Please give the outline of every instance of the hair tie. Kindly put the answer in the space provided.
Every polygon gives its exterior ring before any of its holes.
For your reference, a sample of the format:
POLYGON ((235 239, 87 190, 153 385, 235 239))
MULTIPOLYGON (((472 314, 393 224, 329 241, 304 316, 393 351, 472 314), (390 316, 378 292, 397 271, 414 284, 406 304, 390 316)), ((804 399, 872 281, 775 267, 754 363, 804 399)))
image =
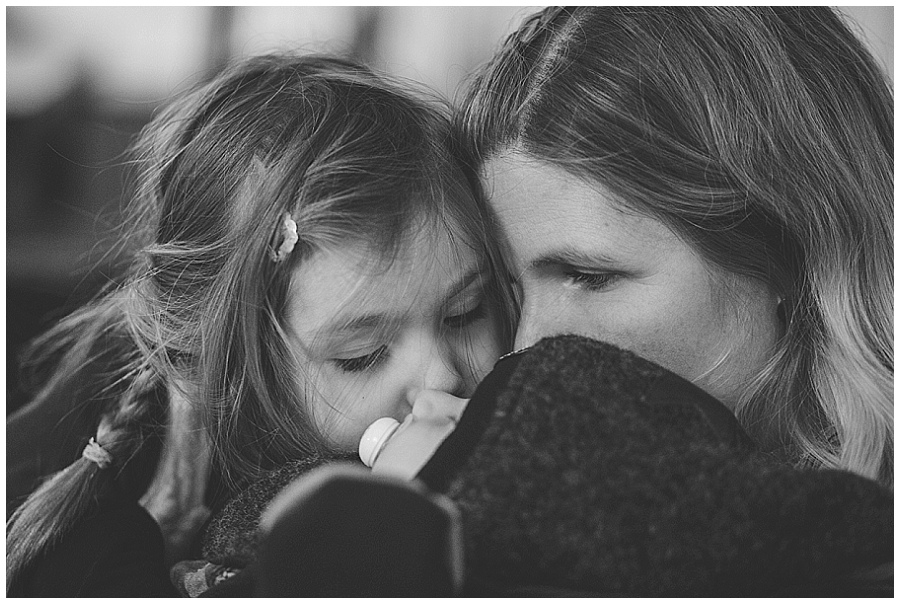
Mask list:
POLYGON ((289 212, 284 212, 279 231, 281 242, 277 250, 272 251, 272 258, 274 262, 279 263, 286 259, 292 252, 299 238, 298 234, 297 225, 289 212))
POLYGON ((85 447, 82 453, 82 457, 97 464, 98 467, 102 470, 108 468, 113 462, 113 457, 92 437, 85 447))

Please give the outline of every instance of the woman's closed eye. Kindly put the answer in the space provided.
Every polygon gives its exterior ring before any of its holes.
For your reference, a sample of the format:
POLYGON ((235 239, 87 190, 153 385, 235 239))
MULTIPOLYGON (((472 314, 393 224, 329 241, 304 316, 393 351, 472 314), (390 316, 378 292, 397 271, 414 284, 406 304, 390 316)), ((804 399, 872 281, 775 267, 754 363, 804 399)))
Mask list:
POLYGON ((387 359, 387 355, 388 349, 386 345, 383 345, 372 352, 368 354, 350 358, 333 358, 329 360, 341 370, 348 373, 357 373, 375 368, 387 359))
POLYGON ((571 284, 591 292, 603 290, 608 287, 618 279, 620 275, 613 272, 590 272, 572 268, 565 270, 564 275, 571 284))

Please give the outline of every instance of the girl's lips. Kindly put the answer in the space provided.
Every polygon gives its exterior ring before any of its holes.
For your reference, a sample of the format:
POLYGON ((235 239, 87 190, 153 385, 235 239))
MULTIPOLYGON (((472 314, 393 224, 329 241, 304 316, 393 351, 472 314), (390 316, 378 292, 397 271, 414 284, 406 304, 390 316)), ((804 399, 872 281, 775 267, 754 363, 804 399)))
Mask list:
POLYGON ((411 423, 414 419, 413 413, 409 413, 400 424, 400 425, 395 433, 400 431, 402 430, 411 423))

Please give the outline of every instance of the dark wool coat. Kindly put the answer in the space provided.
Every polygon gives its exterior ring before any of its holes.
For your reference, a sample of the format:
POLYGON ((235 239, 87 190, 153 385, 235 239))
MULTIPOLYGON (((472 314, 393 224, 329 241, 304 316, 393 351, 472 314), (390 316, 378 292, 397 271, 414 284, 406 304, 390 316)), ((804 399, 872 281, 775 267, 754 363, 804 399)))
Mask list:
MULTIPOLYGON (((461 514, 466 574, 462 595, 753 596, 798 595, 892 595, 893 493, 871 481, 843 471, 794 469, 757 452, 728 410, 697 387, 652 363, 610 345, 571 335, 545 339, 528 351, 502 360, 476 391, 458 425, 419 474, 420 483, 451 498, 461 514)), ((284 524, 297 534, 259 537, 255 521, 276 490, 310 469, 308 465, 294 463, 234 499, 208 527, 203 552, 210 561, 250 567, 205 594, 261 593, 259 565, 288 560, 292 583, 278 585, 282 595, 317 595, 311 585, 329 585, 328 568, 372 568, 377 556, 364 548, 335 548, 334 539, 303 524, 284 524), (256 550, 268 540, 278 541, 278 556, 256 560, 256 550), (290 548, 307 553, 318 552, 315 565, 290 554, 290 548)), ((301 501, 294 511, 316 514, 318 526, 331 525, 345 537, 422 531, 427 525, 392 523, 391 515, 348 514, 346 505, 324 491, 316 506, 301 501)), ((333 596, 378 594, 381 587, 360 574, 355 582, 335 571, 333 596)), ((431 591, 420 595, 447 595, 445 583, 431 591)), ((365 501, 366 484, 359 484, 357 501, 365 501)), ((433 555, 434 566, 447 565, 446 557, 433 555)))

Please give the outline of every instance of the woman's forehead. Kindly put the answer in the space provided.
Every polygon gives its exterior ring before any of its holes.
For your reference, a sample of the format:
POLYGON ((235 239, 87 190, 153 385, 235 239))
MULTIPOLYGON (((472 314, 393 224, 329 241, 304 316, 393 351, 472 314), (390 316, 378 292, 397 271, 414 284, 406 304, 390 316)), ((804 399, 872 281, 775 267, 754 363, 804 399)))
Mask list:
POLYGON ((529 263, 536 258, 557 254, 559 250, 580 251, 581 255, 623 259, 628 257, 643 256, 676 243, 677 235, 661 221, 630 208, 617 197, 598 184, 588 183, 551 164, 517 154, 501 156, 486 162, 483 170, 490 203, 499 219, 502 230, 515 249, 517 261, 529 263))

